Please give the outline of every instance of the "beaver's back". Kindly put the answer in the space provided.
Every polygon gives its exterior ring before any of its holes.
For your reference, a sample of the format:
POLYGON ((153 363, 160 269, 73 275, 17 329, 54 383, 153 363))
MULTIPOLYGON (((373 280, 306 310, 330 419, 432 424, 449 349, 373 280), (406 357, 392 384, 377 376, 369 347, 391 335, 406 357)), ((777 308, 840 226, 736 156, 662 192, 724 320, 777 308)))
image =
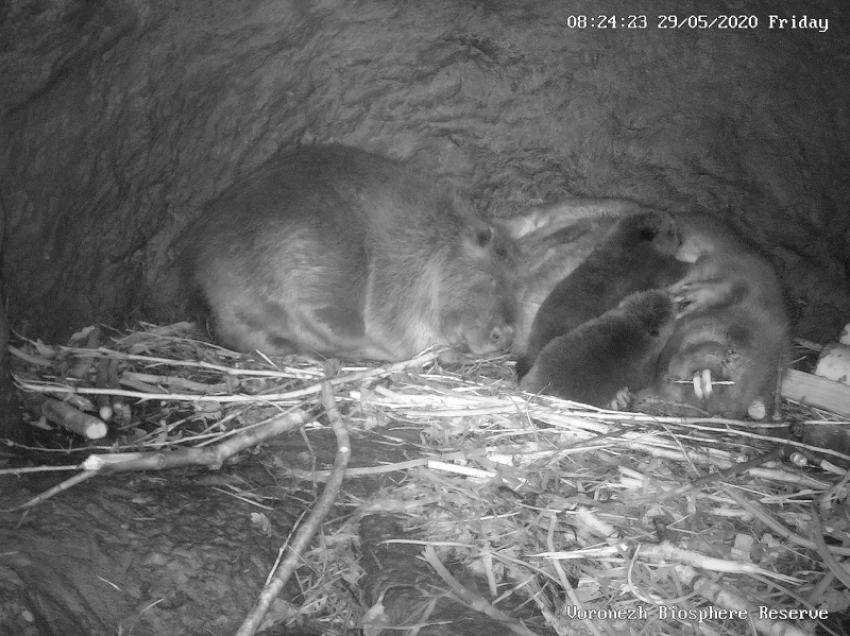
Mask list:
POLYGON ((185 257, 191 282, 199 289, 212 314, 216 336, 222 343, 242 351, 258 350, 271 354, 310 352, 323 355, 395 359, 410 356, 433 344, 464 345, 476 353, 504 349, 512 333, 502 296, 504 292, 492 246, 492 231, 463 201, 432 178, 391 159, 352 148, 333 146, 306 148, 274 158, 251 175, 225 191, 187 231, 190 246, 185 257))

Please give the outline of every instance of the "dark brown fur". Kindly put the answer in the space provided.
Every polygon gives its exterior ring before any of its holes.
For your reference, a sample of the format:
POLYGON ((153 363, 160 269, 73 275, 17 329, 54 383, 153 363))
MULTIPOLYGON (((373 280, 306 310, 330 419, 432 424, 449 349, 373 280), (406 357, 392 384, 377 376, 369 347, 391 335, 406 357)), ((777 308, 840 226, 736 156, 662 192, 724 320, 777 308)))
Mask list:
POLYGON ((617 307, 561 336, 552 339, 540 352, 534 364, 521 383, 522 389, 535 393, 540 392, 609 409, 620 390, 638 391, 650 383, 654 376, 657 357, 673 330, 676 308, 671 296, 666 292, 653 290, 633 294, 624 299, 617 307))
POLYGON ((696 262, 683 280, 671 288, 684 306, 672 336, 659 357, 656 382, 643 396, 696 407, 711 414, 734 418, 743 417, 754 402, 759 400, 770 410, 778 373, 788 362, 790 342, 790 323, 784 293, 772 266, 758 251, 722 221, 706 215, 689 214, 678 217, 685 238, 679 257, 696 262), (710 396, 697 398, 691 379, 707 369, 714 380, 729 381, 733 384, 715 384, 710 396))
POLYGON ((686 315, 678 321, 673 335, 659 357, 656 384, 648 393, 673 403, 693 406, 710 414, 733 418, 743 417, 753 403, 759 400, 770 410, 779 367, 787 363, 787 327, 773 316, 753 305, 743 303, 709 308, 686 315), (714 384, 710 395, 698 399, 691 379, 706 369, 710 371, 714 384), (721 385, 717 381, 732 383, 721 385))
POLYGON ((622 217, 648 212, 648 208, 631 201, 618 199, 569 198, 553 203, 530 207, 512 216, 495 218, 493 222, 512 239, 514 248, 511 269, 516 295, 516 310, 515 333, 510 352, 519 358, 526 354, 533 321, 542 304, 558 283, 568 276, 583 262, 614 224, 622 217))
POLYGON ((480 355, 507 349, 513 335, 511 308, 501 260, 496 254, 492 229, 465 203, 430 179, 398 162, 354 148, 331 146, 306 148, 275 157, 248 178, 225 191, 186 232, 189 248, 184 257, 188 279, 199 289, 211 312, 217 340, 240 351, 258 350, 271 355, 301 352, 330 356, 395 360, 411 357, 431 345, 453 345, 480 355))
POLYGON ((772 314, 784 316, 787 310, 784 292, 773 268, 757 247, 751 244, 720 219, 704 214, 679 214, 678 219, 685 236, 677 257, 692 264, 684 278, 671 288, 684 305, 683 313, 687 314, 711 307, 745 302, 762 308, 772 314))
POLYGON ((565 334, 614 307, 630 293, 667 286, 681 278, 689 266, 676 260, 675 255, 681 246, 681 236, 674 218, 664 212, 646 211, 625 217, 616 222, 582 263, 568 276, 557 285, 542 304, 534 319, 526 354, 517 362, 517 373, 521 379, 533 363, 538 353, 551 339, 565 334))

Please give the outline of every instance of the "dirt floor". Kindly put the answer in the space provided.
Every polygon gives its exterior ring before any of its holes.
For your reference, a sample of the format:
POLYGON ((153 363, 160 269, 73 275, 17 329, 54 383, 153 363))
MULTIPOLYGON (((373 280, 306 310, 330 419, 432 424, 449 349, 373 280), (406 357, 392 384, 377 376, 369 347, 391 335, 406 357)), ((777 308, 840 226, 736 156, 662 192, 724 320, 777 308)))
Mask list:
MULTIPOLYGON (((122 634, 136 636, 226 635, 234 633, 252 606, 292 528, 323 487, 284 477, 284 467, 319 468, 332 464, 335 444, 329 431, 311 433, 309 448, 298 431, 284 436, 257 451, 240 454, 237 463, 216 471, 192 469, 153 473, 115 475, 86 481, 26 512, 0 514, 0 633, 24 636, 93 636, 122 634)), ((0 506, 4 511, 32 498, 67 477, 65 472, 0 477, 0 506)), ((412 447, 389 446, 376 436, 362 432, 353 434, 356 462, 401 461, 416 450, 412 447)), ((356 498, 387 484, 391 476, 352 481, 340 506, 331 515, 330 528, 353 510, 356 498)), ((302 591, 292 582, 282 595, 297 605, 302 591)), ((5 451, 2 457, 5 469, 21 462, 5 451)), ((63 455, 58 461, 54 453, 52 462, 71 463, 82 458, 63 455)), ((303 633, 321 633, 320 627, 305 624, 303 633)), ((30 458, 43 463, 44 454, 30 458)), ((339 594, 354 594, 354 590, 339 590, 339 594)))

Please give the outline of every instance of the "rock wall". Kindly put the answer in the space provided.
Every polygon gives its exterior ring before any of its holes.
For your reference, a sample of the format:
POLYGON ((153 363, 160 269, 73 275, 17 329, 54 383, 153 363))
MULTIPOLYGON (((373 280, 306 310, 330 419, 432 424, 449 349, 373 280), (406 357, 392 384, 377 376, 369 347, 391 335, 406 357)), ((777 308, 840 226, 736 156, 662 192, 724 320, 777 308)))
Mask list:
POLYGON ((178 3, 149 0, 57 1, 11 0, 0 7, 0 85, 0 191, 5 229, 1 267, 11 324, 28 335, 61 340, 72 330, 96 320, 121 327, 139 317, 162 321, 179 317, 179 301, 165 274, 172 240, 212 197, 280 149, 298 143, 337 141, 414 159, 468 188, 478 206, 492 214, 507 214, 534 202, 572 194, 627 197, 667 209, 705 209, 726 215, 769 249, 789 286, 798 311, 798 335, 827 340, 850 316, 850 183, 850 141, 847 21, 849 12, 826 0, 807 2, 806 16, 828 21, 828 29, 769 28, 769 15, 801 18, 784 3, 725 1, 652 2, 638 17, 626 0, 559 2, 543 0, 432 0, 424 4, 395 0, 182 0, 178 3), (756 15, 755 29, 665 28, 673 5, 678 16, 756 15), (617 16, 619 28, 575 27, 579 16, 595 17, 617 16))

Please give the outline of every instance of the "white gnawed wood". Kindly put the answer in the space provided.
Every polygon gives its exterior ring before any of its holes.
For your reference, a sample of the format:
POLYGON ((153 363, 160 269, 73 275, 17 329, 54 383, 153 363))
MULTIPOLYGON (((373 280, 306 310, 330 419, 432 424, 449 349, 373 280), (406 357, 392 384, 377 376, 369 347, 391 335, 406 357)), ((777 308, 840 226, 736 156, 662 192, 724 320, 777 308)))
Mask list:
POLYGON ((841 344, 850 345, 850 323, 847 323, 842 330, 839 336, 839 341, 841 344))
POLYGON ((831 380, 845 384, 850 385, 850 344, 830 343, 824 347, 819 357, 815 371, 815 375, 831 380))
POLYGON ((85 413, 64 402, 49 398, 42 403, 42 413, 49 420, 73 432, 92 440, 104 438, 108 430, 106 424, 95 416, 85 413))
POLYGON ((841 415, 850 416, 850 386, 837 382, 795 370, 787 370, 782 383, 782 393, 783 397, 811 406, 828 410, 841 415))

